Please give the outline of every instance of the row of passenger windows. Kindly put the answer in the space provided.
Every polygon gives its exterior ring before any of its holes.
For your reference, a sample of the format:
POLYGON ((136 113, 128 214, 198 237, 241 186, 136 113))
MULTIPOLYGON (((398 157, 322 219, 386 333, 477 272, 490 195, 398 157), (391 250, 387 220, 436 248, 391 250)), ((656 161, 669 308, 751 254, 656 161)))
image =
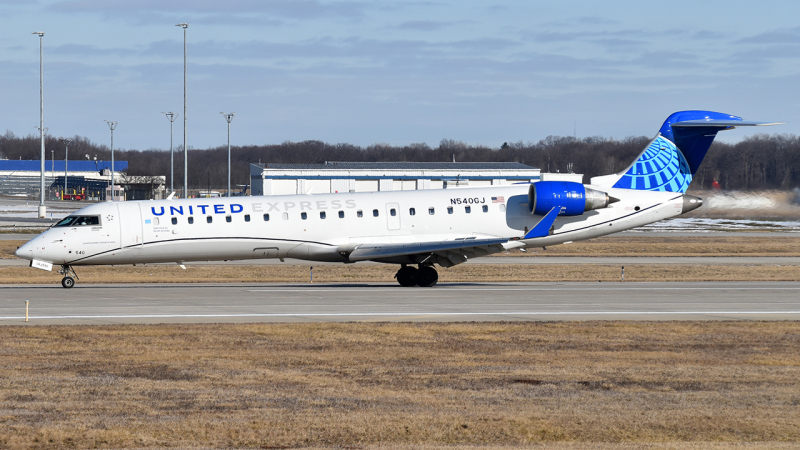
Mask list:
MULTIPOLYGON (((319 214, 320 219, 326 219, 328 214, 324 211, 320 211, 319 214)), ((397 209, 391 208, 388 213, 393 217, 397 215, 397 209)), ((307 220, 308 216, 307 212, 301 212, 300 216, 302 220, 307 220)), ((372 212, 373 217, 379 217, 380 214, 378 209, 373 209, 372 212)), ((447 206, 447 214, 453 214, 455 209, 451 206, 447 206)), ((172 217, 170 222, 174 225, 178 225, 178 217, 172 217)), ((428 208, 428 215, 435 215, 435 208, 432 207, 428 208)), ((342 210, 338 211, 338 218, 345 218, 345 211, 342 210)), ((263 214, 263 221, 270 221, 270 214, 267 213, 263 214)), ((248 214, 243 215, 245 222, 250 222, 252 217, 248 214)), ((360 218, 363 217, 363 210, 356 210, 356 216, 360 218)), ((468 205, 464 207, 466 213, 472 213, 472 207, 468 205)), ((409 208, 409 215, 414 216, 416 212, 415 208, 409 208)), ((289 216, 287 212, 283 212, 282 215, 283 220, 288 220, 289 216)), ((189 224, 194 224, 194 218, 190 215, 187 219, 189 224)), ((482 212, 487 213, 489 209, 487 205, 482 205, 482 212)), ((207 223, 213 223, 213 216, 206 216, 207 223)), ((232 215, 225 216, 226 222, 232 222, 232 215)), ((153 224, 159 225, 159 219, 154 217, 153 224)))

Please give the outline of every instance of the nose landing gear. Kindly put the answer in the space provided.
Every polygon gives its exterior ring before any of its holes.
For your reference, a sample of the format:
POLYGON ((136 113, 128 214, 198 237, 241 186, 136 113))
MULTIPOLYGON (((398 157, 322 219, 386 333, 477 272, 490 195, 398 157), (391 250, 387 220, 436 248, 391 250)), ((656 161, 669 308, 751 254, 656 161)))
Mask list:
POLYGON ((62 265, 58 273, 64 275, 64 277, 61 282, 62 286, 63 287, 68 289, 73 287, 75 284, 75 280, 79 279, 76 273, 72 267, 68 265, 62 265))
POLYGON ((438 272, 431 266, 420 266, 419 269, 405 265, 402 265, 395 276, 399 284, 404 287, 411 287, 415 286, 426 287, 433 287, 438 281, 438 272))

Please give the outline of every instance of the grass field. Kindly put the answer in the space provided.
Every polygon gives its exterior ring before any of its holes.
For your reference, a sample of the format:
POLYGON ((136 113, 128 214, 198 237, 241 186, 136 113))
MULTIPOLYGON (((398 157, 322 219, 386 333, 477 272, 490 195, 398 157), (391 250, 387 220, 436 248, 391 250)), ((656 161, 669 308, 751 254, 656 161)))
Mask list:
POLYGON ((437 448, 467 445, 507 448, 543 443, 558 448, 635 448, 643 444, 661 444, 666 448, 727 448, 735 443, 750 443, 740 448, 789 448, 800 443, 800 325, 796 322, 571 322, 562 323, 466 323, 460 324, 398 323, 109 326, 0 326, 0 448, 240 447, 261 448, 437 448))

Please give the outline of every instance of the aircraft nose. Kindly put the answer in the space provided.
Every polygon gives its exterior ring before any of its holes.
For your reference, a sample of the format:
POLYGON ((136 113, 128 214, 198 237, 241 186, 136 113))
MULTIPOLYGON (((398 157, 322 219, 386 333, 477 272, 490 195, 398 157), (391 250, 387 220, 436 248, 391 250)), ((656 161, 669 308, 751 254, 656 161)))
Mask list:
POLYGON ((15 251, 15 255, 20 258, 31 260, 32 258, 32 250, 33 246, 32 246, 31 242, 27 242, 15 251))

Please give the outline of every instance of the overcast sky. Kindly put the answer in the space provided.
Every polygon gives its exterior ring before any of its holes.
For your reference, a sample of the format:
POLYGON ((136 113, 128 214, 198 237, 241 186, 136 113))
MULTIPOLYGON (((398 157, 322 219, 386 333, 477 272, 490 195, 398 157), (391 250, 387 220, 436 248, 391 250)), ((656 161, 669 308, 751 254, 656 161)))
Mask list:
MULTIPOLYGON (((39 38, 30 32, 44 30, 45 126, 56 136, 79 135, 106 144, 110 135, 104 119, 118 121, 114 147, 132 149, 169 148, 169 123, 161 111, 176 111, 175 144, 183 143, 183 33, 175 24, 188 21, 188 145, 201 149, 226 144, 226 124, 219 112, 237 112, 231 127, 233 145, 265 144, 314 139, 335 143, 403 145, 424 142, 434 147, 444 138, 497 147, 505 141, 536 141, 550 135, 625 137, 654 134, 668 114, 681 109, 709 109, 742 116, 747 120, 787 121, 788 125, 760 131, 800 134, 800 34, 798 1, 542 1, 396 1, 230 0, 82 0, 36 1, 0 0, 0 129, 23 135, 39 132, 39 38)), ((753 132, 735 129, 720 137, 735 142, 753 132)))

